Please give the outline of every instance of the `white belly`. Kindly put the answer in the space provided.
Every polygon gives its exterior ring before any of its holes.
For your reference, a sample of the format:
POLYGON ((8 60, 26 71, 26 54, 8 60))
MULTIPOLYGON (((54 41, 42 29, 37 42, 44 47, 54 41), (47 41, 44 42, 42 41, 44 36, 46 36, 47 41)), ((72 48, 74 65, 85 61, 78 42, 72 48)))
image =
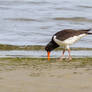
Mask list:
POLYGON ((80 35, 71 37, 63 41, 61 41, 57 39, 56 40, 56 36, 54 36, 54 40, 57 44, 62 46, 71 45, 79 40, 83 37, 87 35, 86 34, 82 34, 80 35))

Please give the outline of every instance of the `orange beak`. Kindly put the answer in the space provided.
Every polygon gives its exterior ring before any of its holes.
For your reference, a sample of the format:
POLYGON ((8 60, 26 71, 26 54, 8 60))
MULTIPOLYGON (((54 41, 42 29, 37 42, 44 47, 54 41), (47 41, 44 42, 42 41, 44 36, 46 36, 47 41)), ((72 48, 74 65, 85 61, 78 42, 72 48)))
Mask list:
POLYGON ((50 52, 49 51, 47 52, 48 56, 48 62, 50 59, 50 52))

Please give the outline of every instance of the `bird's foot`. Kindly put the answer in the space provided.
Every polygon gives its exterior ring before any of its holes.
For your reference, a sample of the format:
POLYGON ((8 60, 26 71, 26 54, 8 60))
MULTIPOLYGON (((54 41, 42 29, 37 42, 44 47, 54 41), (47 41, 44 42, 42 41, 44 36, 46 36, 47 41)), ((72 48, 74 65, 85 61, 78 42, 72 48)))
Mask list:
POLYGON ((72 59, 72 57, 68 58, 68 61, 71 61, 72 59))
POLYGON ((56 61, 61 61, 65 58, 61 57, 59 58, 57 58, 56 61))
POLYGON ((72 57, 70 57, 66 58, 67 61, 71 61, 72 59, 72 57))

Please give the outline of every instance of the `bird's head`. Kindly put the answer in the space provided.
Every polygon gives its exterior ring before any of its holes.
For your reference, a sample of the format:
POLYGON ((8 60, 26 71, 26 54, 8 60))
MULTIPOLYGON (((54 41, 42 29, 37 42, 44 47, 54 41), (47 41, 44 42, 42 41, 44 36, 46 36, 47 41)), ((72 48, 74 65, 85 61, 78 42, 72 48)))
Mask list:
POLYGON ((57 44, 52 40, 46 45, 45 50, 47 51, 48 61, 50 60, 50 52, 56 48, 60 46, 57 44))

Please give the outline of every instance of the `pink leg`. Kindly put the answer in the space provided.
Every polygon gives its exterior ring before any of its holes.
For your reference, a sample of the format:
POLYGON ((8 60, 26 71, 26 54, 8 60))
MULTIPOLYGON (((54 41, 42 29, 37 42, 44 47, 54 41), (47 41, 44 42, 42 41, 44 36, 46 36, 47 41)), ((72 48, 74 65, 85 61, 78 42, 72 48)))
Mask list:
POLYGON ((58 61, 62 61, 64 56, 65 50, 66 49, 64 49, 60 58, 56 60, 58 61))
POLYGON ((60 58, 63 58, 64 57, 65 49, 64 49, 60 58))
POLYGON ((72 60, 71 53, 70 55, 71 50, 69 48, 68 51, 69 57, 68 55, 69 60, 72 60))

